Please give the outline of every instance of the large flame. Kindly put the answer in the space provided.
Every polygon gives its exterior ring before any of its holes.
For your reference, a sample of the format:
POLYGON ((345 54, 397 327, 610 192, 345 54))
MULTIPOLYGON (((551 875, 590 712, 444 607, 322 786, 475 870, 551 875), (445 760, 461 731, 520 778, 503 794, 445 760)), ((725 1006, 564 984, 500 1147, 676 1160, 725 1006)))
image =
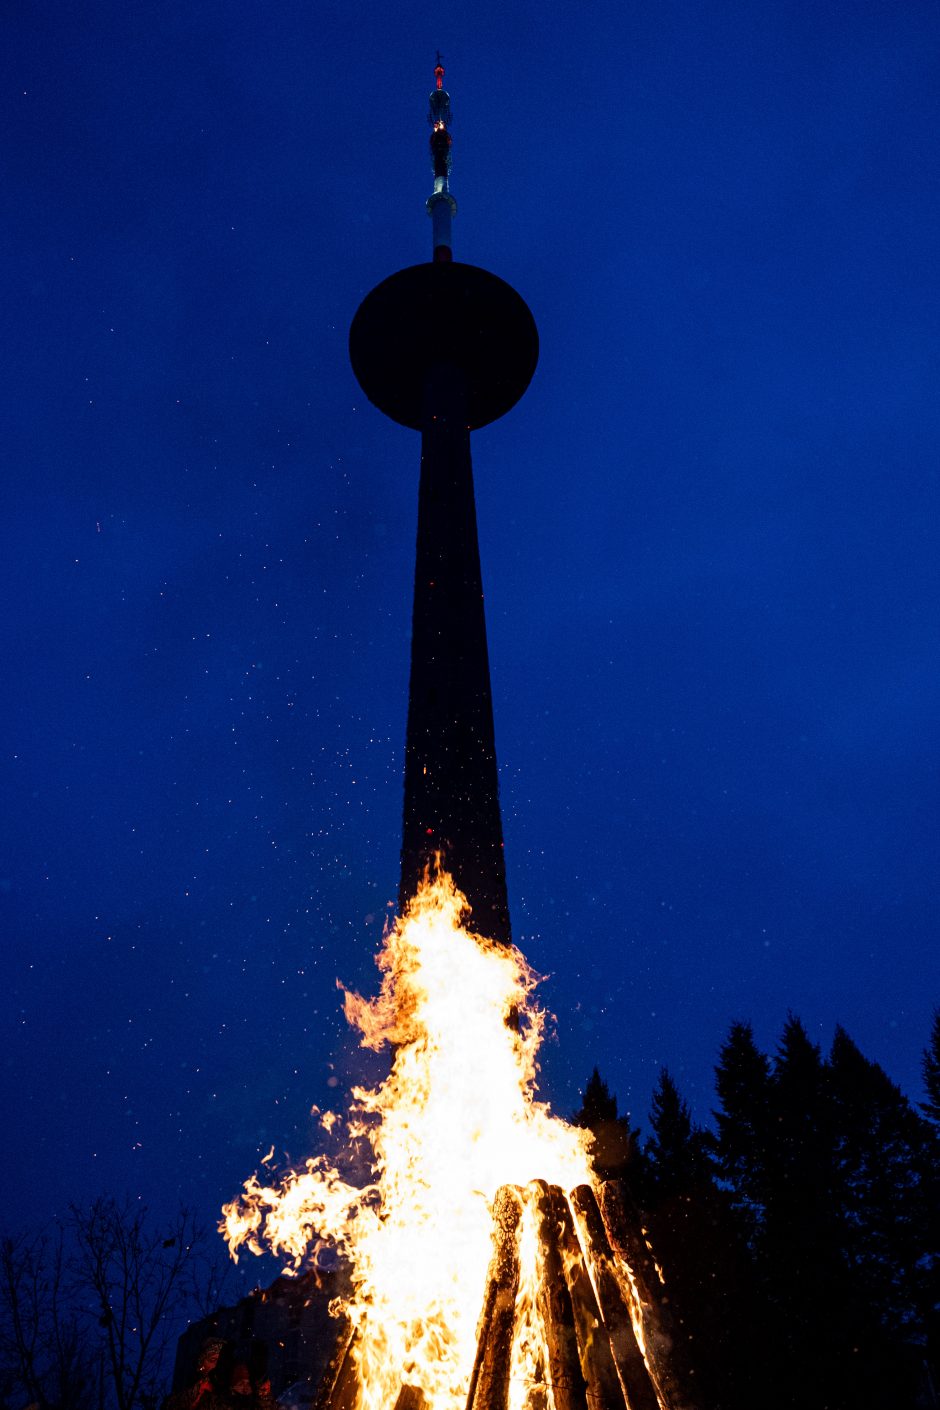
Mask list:
MULTIPOLYGON (((241 1246, 286 1256, 295 1269, 325 1241, 350 1261, 353 1293, 342 1308, 354 1326, 362 1410, 391 1410, 403 1383, 420 1388, 431 1410, 457 1410, 465 1404, 492 1246, 493 1208, 498 1188, 540 1179, 568 1190, 591 1180, 588 1133, 565 1123, 536 1098, 537 1057, 545 1016, 532 997, 538 979, 518 950, 491 942, 466 929, 467 903, 446 872, 429 880, 387 936, 377 961, 383 977, 379 995, 371 1001, 347 991, 344 1011, 369 1049, 390 1045, 394 1054, 389 1077, 374 1089, 356 1088, 347 1124, 351 1137, 366 1137, 371 1155, 371 1183, 353 1185, 327 1157, 320 1155, 273 1187, 249 1178, 242 1195, 224 1208, 223 1231, 234 1257, 241 1246)), ((540 1377, 541 1333, 535 1313, 523 1320, 513 1351, 513 1385, 540 1377)), ((537 1249, 525 1215, 520 1246, 520 1292, 534 1283, 537 1249)), ((524 1404, 522 1389, 510 1402, 524 1404)))

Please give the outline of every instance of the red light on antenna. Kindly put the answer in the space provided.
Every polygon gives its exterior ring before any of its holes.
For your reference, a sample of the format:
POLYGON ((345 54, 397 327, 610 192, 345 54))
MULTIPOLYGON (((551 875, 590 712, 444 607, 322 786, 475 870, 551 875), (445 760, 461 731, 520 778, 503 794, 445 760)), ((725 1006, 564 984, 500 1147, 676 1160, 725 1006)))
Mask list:
POLYGON ((434 72, 436 81, 436 87, 439 92, 443 87, 443 80, 445 71, 442 65, 438 64, 435 68, 434 72))

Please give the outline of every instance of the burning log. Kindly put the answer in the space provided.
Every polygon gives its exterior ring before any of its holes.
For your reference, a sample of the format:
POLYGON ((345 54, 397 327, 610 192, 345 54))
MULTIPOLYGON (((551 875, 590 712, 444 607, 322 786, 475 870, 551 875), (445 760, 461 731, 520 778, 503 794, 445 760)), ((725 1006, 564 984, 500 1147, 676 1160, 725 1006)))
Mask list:
MULTIPOLYGON (((582 1370, 587 1388, 587 1399, 590 1410, 627 1410, 612 1352, 610 1330, 602 1316, 575 1227, 569 1203, 560 1189, 552 1186, 548 1196, 574 1317, 582 1370)), ((654 1394, 649 1404, 640 1397, 630 1398, 629 1410, 658 1410, 654 1394)))
POLYGON ((601 1185, 599 1202, 604 1223, 612 1248, 631 1269, 638 1295, 645 1307, 658 1310, 666 1319, 664 1281, 657 1266, 643 1228, 639 1211, 634 1207, 628 1210, 626 1198, 614 1182, 608 1181, 601 1185))
POLYGON ((394 1410, 426 1410, 427 1403, 421 1388, 407 1384, 403 1384, 395 1404, 394 1410))
MULTIPOLYGON (((634 1323, 628 1301, 629 1293, 617 1272, 613 1253, 597 1201, 591 1186, 583 1185, 571 1193, 571 1203, 579 1222, 581 1235, 592 1271, 613 1358, 630 1410, 659 1410, 659 1400, 634 1329, 634 1323)), ((642 1317, 642 1311, 638 1306, 635 1310, 638 1317, 642 1317)))
POLYGON ((518 1230, 522 1207, 519 1191, 507 1186, 498 1191, 494 1206, 495 1248, 488 1275, 487 1290, 481 1322, 476 1356, 468 1391, 467 1410, 507 1410, 510 1360, 515 1317, 515 1305, 519 1280, 518 1230))
MULTIPOLYGON (((649 1340, 661 1354, 667 1350, 664 1311, 649 1292, 650 1268, 662 1286, 648 1247, 638 1251, 643 1233, 608 1191, 605 1205, 616 1222, 612 1235, 591 1186, 578 1186, 567 1199, 562 1189, 537 1179, 523 1192, 511 1187, 501 1188, 494 1207, 495 1240, 466 1405, 468 1410, 508 1410, 510 1370, 520 1323, 520 1232, 524 1208, 534 1214, 537 1249, 537 1304, 545 1346, 530 1372, 534 1378, 525 1395, 526 1410, 546 1410, 550 1384, 555 1410, 691 1410, 665 1360, 659 1366, 647 1363, 644 1345, 649 1340), (638 1280, 626 1253, 628 1247, 640 1267, 638 1280)), ((422 1410, 401 1400, 395 1410, 422 1410)))
POLYGON ((572 1301, 568 1288, 558 1241, 558 1219, 555 1193, 543 1180, 531 1182, 529 1189, 536 1196, 539 1219, 539 1239, 541 1266, 539 1305, 545 1330, 549 1367, 549 1379, 552 1386, 556 1410, 587 1410, 586 1382, 582 1373, 572 1301))
MULTIPOLYGON (((624 1196, 613 1182, 605 1182, 600 1189, 601 1226, 606 1234, 611 1252, 630 1272, 630 1292, 636 1300, 634 1324, 638 1320, 643 1329, 646 1363, 655 1379, 661 1397, 672 1410, 695 1410, 695 1406, 683 1388, 685 1379, 676 1363, 677 1338, 663 1278, 653 1256, 639 1212, 635 1207, 627 1210, 624 1196)), ((576 1197, 586 1190, 585 1206, 596 1202, 590 1188, 582 1185, 575 1193, 576 1197)))
MULTIPOLYGON (((632 1219, 613 1186, 601 1186, 600 1203, 590 1185, 580 1185, 567 1198, 561 1188, 536 1179, 523 1191, 509 1185, 500 1188, 493 1207, 494 1241, 465 1410, 508 1410, 511 1369, 520 1314, 520 1232, 524 1208, 534 1216, 537 1245, 537 1303, 544 1339, 525 1399, 527 1410, 547 1410, 550 1385, 555 1410, 694 1410, 680 1386, 669 1357, 671 1329, 663 1283, 637 1215, 632 1219)), ((361 1396, 354 1329, 347 1323, 324 1377, 315 1410, 357 1410, 361 1396)), ((428 1400, 420 1387, 402 1383, 392 1410, 428 1410, 428 1400)))

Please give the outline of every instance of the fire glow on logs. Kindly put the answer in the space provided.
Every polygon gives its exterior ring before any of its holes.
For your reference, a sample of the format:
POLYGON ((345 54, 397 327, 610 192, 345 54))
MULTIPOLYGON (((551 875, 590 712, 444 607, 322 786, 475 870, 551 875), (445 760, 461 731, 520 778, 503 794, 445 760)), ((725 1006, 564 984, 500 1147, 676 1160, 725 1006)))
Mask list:
MULTIPOLYGON (((241 1196, 225 1207, 221 1228, 235 1257, 241 1247, 286 1256, 295 1271, 329 1244, 350 1264, 352 1292, 333 1309, 349 1329, 322 1395, 331 1410, 464 1410, 576 1410, 656 1410, 667 1403, 653 1360, 657 1330, 643 1252, 619 1246, 607 1191, 595 1188, 589 1153, 590 1134, 556 1117, 536 1096, 537 1058, 546 1015, 533 999, 537 978, 518 949, 488 941, 465 927, 466 902, 445 872, 425 882, 401 920, 389 931, 377 960, 383 983, 374 1001, 346 991, 344 1012, 368 1049, 392 1049, 390 1075, 374 1089, 356 1088, 345 1124, 351 1139, 365 1139, 371 1152, 371 1179, 352 1185, 328 1157, 318 1156, 274 1186, 249 1178, 241 1196)), ((327 1112, 320 1120, 331 1131, 342 1118, 327 1112)))

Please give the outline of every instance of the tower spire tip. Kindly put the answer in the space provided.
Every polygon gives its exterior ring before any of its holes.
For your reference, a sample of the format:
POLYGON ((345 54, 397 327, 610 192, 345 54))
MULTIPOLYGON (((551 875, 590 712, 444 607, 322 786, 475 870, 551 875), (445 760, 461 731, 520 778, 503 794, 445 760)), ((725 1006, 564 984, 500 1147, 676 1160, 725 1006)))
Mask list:
POLYGON ((434 178, 433 191, 427 202, 427 209, 433 220, 433 259, 437 262, 451 260, 451 223, 457 205, 449 189, 449 178, 452 162, 452 139, 449 129, 451 118, 449 95, 443 86, 445 70, 441 53, 438 49, 434 71, 436 87, 430 94, 428 120, 432 129, 430 148, 434 178))

